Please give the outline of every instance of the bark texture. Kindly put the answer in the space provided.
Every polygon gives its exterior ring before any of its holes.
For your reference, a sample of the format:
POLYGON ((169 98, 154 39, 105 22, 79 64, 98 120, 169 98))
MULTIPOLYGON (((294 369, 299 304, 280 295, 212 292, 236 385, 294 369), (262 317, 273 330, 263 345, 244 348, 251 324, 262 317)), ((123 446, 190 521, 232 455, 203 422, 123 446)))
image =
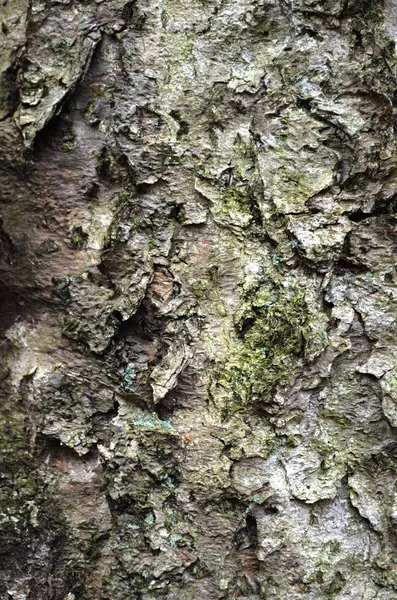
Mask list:
POLYGON ((0 459, 0 599, 11 600, 397 600, 397 155, 395 127, 397 4, 391 0, 253 0, 2 0, 0 10, 0 196, 0 330, 1 436, 0 459))

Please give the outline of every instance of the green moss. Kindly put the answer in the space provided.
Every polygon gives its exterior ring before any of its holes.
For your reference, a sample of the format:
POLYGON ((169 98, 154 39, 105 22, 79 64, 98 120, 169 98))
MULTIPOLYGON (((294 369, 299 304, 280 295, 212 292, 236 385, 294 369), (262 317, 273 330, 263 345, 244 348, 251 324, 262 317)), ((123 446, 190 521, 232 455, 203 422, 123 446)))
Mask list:
POLYGON ((236 327, 240 343, 235 345, 219 380, 219 385, 229 391, 229 406, 233 412, 243 409, 251 401, 267 401, 277 385, 287 382, 293 370, 296 356, 302 350, 308 325, 308 314, 305 299, 300 291, 274 285, 270 287, 262 287, 257 291, 236 327))
POLYGON ((190 288, 191 292, 198 298, 200 298, 204 297, 208 289, 208 284, 206 281, 200 280, 196 280, 191 284, 190 288))
POLYGON ((348 427, 351 423, 350 419, 348 418, 343 414, 333 410, 325 408, 324 408, 322 409, 321 409, 320 413, 322 417, 332 419, 344 427, 348 427))
POLYGON ((86 105, 83 110, 83 117, 85 121, 90 122, 91 119, 95 110, 95 101, 96 100, 92 99, 86 105))
POLYGON ((96 170, 99 176, 107 180, 111 183, 118 184, 125 183, 128 179, 128 171, 125 162, 121 156, 116 156, 108 147, 104 147, 97 158, 96 170))
POLYGON ((221 200, 223 208, 227 211, 234 210, 238 209, 239 210, 247 208, 247 195, 237 189, 232 187, 228 187, 222 195, 221 200))
POLYGON ((80 250, 84 248, 88 239, 88 234, 84 232, 80 226, 78 226, 73 229, 71 237, 71 241, 72 247, 78 250, 80 250))
POLYGON ((298 435, 291 434, 287 439, 286 442, 286 446, 288 449, 292 449, 298 446, 301 442, 301 440, 302 436, 298 434, 298 435))

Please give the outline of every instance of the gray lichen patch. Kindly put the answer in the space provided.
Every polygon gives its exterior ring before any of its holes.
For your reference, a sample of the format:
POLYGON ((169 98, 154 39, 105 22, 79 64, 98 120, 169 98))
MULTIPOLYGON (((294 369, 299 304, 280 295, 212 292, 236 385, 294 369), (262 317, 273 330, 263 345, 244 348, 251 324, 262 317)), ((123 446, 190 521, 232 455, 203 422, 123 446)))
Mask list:
POLYGON ((264 196, 268 201, 272 201, 278 211, 284 214, 307 212, 305 202, 333 184, 333 172, 336 161, 336 156, 322 144, 326 137, 319 132, 319 123, 303 111, 294 111, 290 110, 282 114, 281 118, 269 123, 261 141, 264 150, 257 156, 264 187, 264 196))

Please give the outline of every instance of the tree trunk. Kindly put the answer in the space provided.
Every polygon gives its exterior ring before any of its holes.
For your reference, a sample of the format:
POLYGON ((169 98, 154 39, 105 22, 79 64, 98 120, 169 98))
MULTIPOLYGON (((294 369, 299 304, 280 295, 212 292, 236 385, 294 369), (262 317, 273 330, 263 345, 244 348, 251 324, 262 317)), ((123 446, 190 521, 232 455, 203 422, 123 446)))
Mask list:
POLYGON ((354 600, 395 600, 397 596, 397 184, 394 94, 397 86, 393 37, 397 38, 397 4, 391 0, 283 0, 87 0, 1 0, 0 116, 1 155, 0 288, 1 471, 0 476, 0 600, 354 600))

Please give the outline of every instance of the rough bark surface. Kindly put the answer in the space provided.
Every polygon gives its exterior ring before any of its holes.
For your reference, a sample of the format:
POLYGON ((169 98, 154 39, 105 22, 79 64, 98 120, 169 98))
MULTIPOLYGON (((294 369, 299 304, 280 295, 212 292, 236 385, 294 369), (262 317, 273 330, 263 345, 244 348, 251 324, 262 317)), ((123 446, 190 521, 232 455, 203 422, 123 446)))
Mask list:
POLYGON ((17 600, 387 600, 397 599, 397 155, 395 125, 397 3, 360 0, 2 0, 0 10, 0 197, 0 381, 1 385, 0 458, 0 599, 17 600))

